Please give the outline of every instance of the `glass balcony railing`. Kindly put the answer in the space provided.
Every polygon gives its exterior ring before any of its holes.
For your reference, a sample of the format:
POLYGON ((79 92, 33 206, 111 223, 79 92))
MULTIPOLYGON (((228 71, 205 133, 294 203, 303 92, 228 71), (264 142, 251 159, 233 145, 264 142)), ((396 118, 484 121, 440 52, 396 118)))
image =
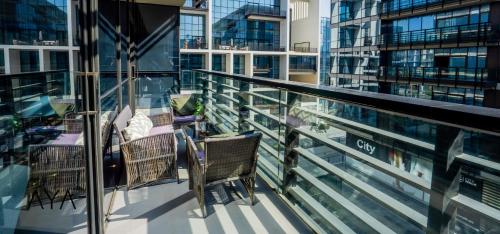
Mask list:
POLYGON ((487 86, 489 80, 487 76, 491 75, 498 76, 498 71, 484 68, 467 68, 445 67, 398 67, 394 66, 392 67, 380 67, 378 75, 380 80, 411 80, 420 81, 424 83, 429 82, 436 82, 440 83, 477 85, 479 84, 484 87, 487 86))
POLYGON ((453 3, 455 4, 458 2, 463 2, 459 0, 410 0, 412 1, 406 0, 387 0, 389 1, 384 1, 382 2, 381 13, 384 14, 390 14, 416 9, 424 8, 433 6, 453 3))
POLYGON ((478 233, 497 232, 500 227, 500 159, 500 110, 440 102, 349 90, 322 87, 278 80, 265 79, 201 70, 197 70, 189 77, 190 83, 184 90, 203 94, 206 119, 223 132, 257 131, 264 135, 259 147, 258 175, 283 195, 284 199, 297 214, 317 232, 374 233, 416 233, 437 232, 478 233))
POLYGON ((476 24, 472 25, 467 25, 447 27, 440 28, 396 33, 388 33, 380 35, 380 44, 381 48, 386 47, 420 45, 456 43, 464 43, 468 42, 481 43, 488 42, 492 40, 499 40, 494 36, 494 32, 490 25, 486 24, 476 24))
POLYGON ((265 16, 282 17, 286 17, 286 10, 281 10, 280 6, 270 6, 262 5, 258 3, 248 3, 245 7, 245 15, 248 16, 252 15, 265 16))
POLYGON ((230 50, 253 51, 280 51, 284 52, 286 49, 286 47, 272 42, 262 42, 248 41, 245 39, 228 40, 214 37, 213 42, 213 48, 217 50, 230 50))
POLYGON ((206 41, 205 37, 192 37, 192 39, 181 39, 180 42, 180 48, 183 49, 208 49, 208 44, 206 41))

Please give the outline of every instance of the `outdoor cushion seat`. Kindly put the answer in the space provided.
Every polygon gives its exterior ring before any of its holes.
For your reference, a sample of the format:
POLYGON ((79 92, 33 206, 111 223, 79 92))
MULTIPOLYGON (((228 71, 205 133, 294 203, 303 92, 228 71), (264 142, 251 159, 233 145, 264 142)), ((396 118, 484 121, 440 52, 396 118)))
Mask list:
POLYGON ((142 136, 135 139, 127 139, 124 135, 125 129, 134 123, 133 118, 139 117, 141 112, 138 113, 134 116, 129 106, 125 106, 116 118, 113 125, 118 135, 120 144, 120 148, 124 158, 127 184, 128 189, 136 188, 151 183, 160 181, 165 179, 174 178, 179 182, 179 178, 177 168, 177 143, 173 126, 173 117, 171 112, 167 112, 155 115, 144 116, 139 119, 139 124, 135 126, 142 136), (143 121, 146 121, 148 126, 144 127, 143 121), (151 129, 149 127, 151 121, 152 123, 151 129), (143 132, 141 130, 148 130, 143 132))
POLYGON ((161 134, 168 133, 174 133, 174 129, 172 125, 165 125, 163 126, 158 126, 154 127, 150 130, 149 135, 150 136, 161 134))
POLYGON ((180 125, 195 122, 196 118, 196 116, 194 115, 189 115, 185 116, 175 116, 174 119, 174 124, 178 124, 180 125))
POLYGON ((66 134, 61 134, 54 140, 49 144, 56 145, 74 145, 77 141, 80 134, 68 134, 64 133, 66 134))

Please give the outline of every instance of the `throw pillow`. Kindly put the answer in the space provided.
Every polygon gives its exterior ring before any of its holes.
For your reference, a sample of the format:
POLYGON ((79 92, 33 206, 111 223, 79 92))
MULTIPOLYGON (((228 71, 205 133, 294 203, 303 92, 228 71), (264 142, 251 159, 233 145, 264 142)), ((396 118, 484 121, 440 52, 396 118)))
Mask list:
POLYGON ((181 116, 192 115, 195 111, 195 104, 196 100, 195 96, 191 95, 180 95, 180 96, 173 98, 172 99, 171 103, 172 107, 176 112, 177 114, 181 116))

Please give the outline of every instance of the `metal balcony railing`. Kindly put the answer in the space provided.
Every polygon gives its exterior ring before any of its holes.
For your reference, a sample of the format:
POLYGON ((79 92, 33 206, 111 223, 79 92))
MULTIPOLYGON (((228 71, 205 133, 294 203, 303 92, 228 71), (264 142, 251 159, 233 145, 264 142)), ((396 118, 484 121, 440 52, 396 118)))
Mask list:
POLYGON ((318 49, 310 46, 310 42, 300 42, 298 43, 294 43, 293 49, 292 50, 296 52, 309 53, 317 53, 318 51, 318 49))
POLYGON ((425 9, 429 7, 442 5, 447 4, 453 4, 465 2, 469 2, 470 1, 458 0, 414 0, 410 1, 404 0, 389 0, 387 1, 383 1, 381 5, 381 9, 380 13, 383 15, 395 14, 400 13, 405 11, 409 11, 421 9, 425 9))
POLYGON ((183 49, 208 49, 208 44, 206 41, 205 37, 194 37, 191 39, 181 39, 180 42, 180 48, 183 49))
POLYGON ((281 10, 280 6, 268 6, 257 3, 248 3, 245 7, 245 14, 247 17, 251 15, 266 16, 281 17, 285 18, 287 13, 286 10, 281 10))
POLYGON ((297 214, 317 232, 370 233, 376 232, 383 233, 469 232, 494 232, 500 228, 500 193, 498 176, 500 172, 500 110, 375 93, 371 93, 264 78, 243 76, 203 70, 195 70, 190 91, 203 94, 206 120, 215 123, 220 131, 235 132, 255 131, 262 132, 264 136, 259 148, 258 175, 281 193, 283 198, 297 214))
POLYGON ((409 46, 436 45, 455 43, 474 43, 479 44, 491 41, 498 41, 498 37, 495 37, 495 33, 489 24, 473 24, 471 25, 467 25, 447 27, 414 31, 395 33, 385 33, 380 36, 380 47, 383 49, 388 47, 409 46))
POLYGON ((381 66, 378 71, 378 79, 388 81, 393 80, 397 81, 398 80, 415 81, 423 83, 431 83, 459 85, 476 86, 486 87, 490 86, 495 87, 496 83, 489 82, 488 76, 491 75, 498 76, 498 71, 484 68, 466 68, 444 67, 399 67, 393 66, 387 67, 381 66))
POLYGON ((219 50, 232 50, 255 51, 279 51, 283 52, 286 51, 286 47, 278 45, 274 43, 260 42, 246 41, 246 39, 236 39, 231 42, 231 40, 221 40, 218 38, 214 38, 213 48, 219 50))

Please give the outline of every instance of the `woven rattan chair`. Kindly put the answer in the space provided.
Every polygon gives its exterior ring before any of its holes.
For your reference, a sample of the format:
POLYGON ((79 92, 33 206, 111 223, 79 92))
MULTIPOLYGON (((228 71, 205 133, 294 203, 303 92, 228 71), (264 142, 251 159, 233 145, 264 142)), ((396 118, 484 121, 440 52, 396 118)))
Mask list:
POLYGON ((189 169, 190 181, 189 186, 194 192, 197 198, 204 217, 206 217, 205 192, 205 187, 230 181, 241 180, 249 195, 252 206, 254 203, 254 196, 256 172, 257 154, 258 146, 262 136, 260 133, 252 133, 252 134, 221 138, 208 138, 203 141, 195 142, 192 138, 188 137, 189 169))
POLYGON ((127 125, 128 120, 132 119, 132 113, 128 105, 116 118, 113 124, 119 136, 121 150, 124 158, 128 189, 132 189, 146 184, 169 178, 175 178, 179 182, 176 162, 177 158, 176 154, 177 150, 175 134, 172 125, 172 117, 171 113, 165 113, 153 116, 149 116, 153 123, 153 128, 148 136, 130 141, 126 141, 122 132, 127 125))
MULTIPOLYGON (((28 164, 30 168, 30 180, 28 186, 28 199, 32 199, 35 194, 39 196, 35 201, 39 198, 41 202, 51 199, 58 200, 68 195, 77 196, 85 195, 85 171, 84 146, 75 144, 79 135, 83 130, 82 119, 78 119, 75 114, 70 113, 65 115, 63 122, 65 129, 64 133, 58 136, 58 138, 47 144, 41 144, 29 145, 28 150, 28 164)), ((116 115, 116 111, 110 114, 108 119, 103 122, 101 134, 103 153, 108 149, 111 142, 111 134, 110 130, 111 122, 116 115)))

